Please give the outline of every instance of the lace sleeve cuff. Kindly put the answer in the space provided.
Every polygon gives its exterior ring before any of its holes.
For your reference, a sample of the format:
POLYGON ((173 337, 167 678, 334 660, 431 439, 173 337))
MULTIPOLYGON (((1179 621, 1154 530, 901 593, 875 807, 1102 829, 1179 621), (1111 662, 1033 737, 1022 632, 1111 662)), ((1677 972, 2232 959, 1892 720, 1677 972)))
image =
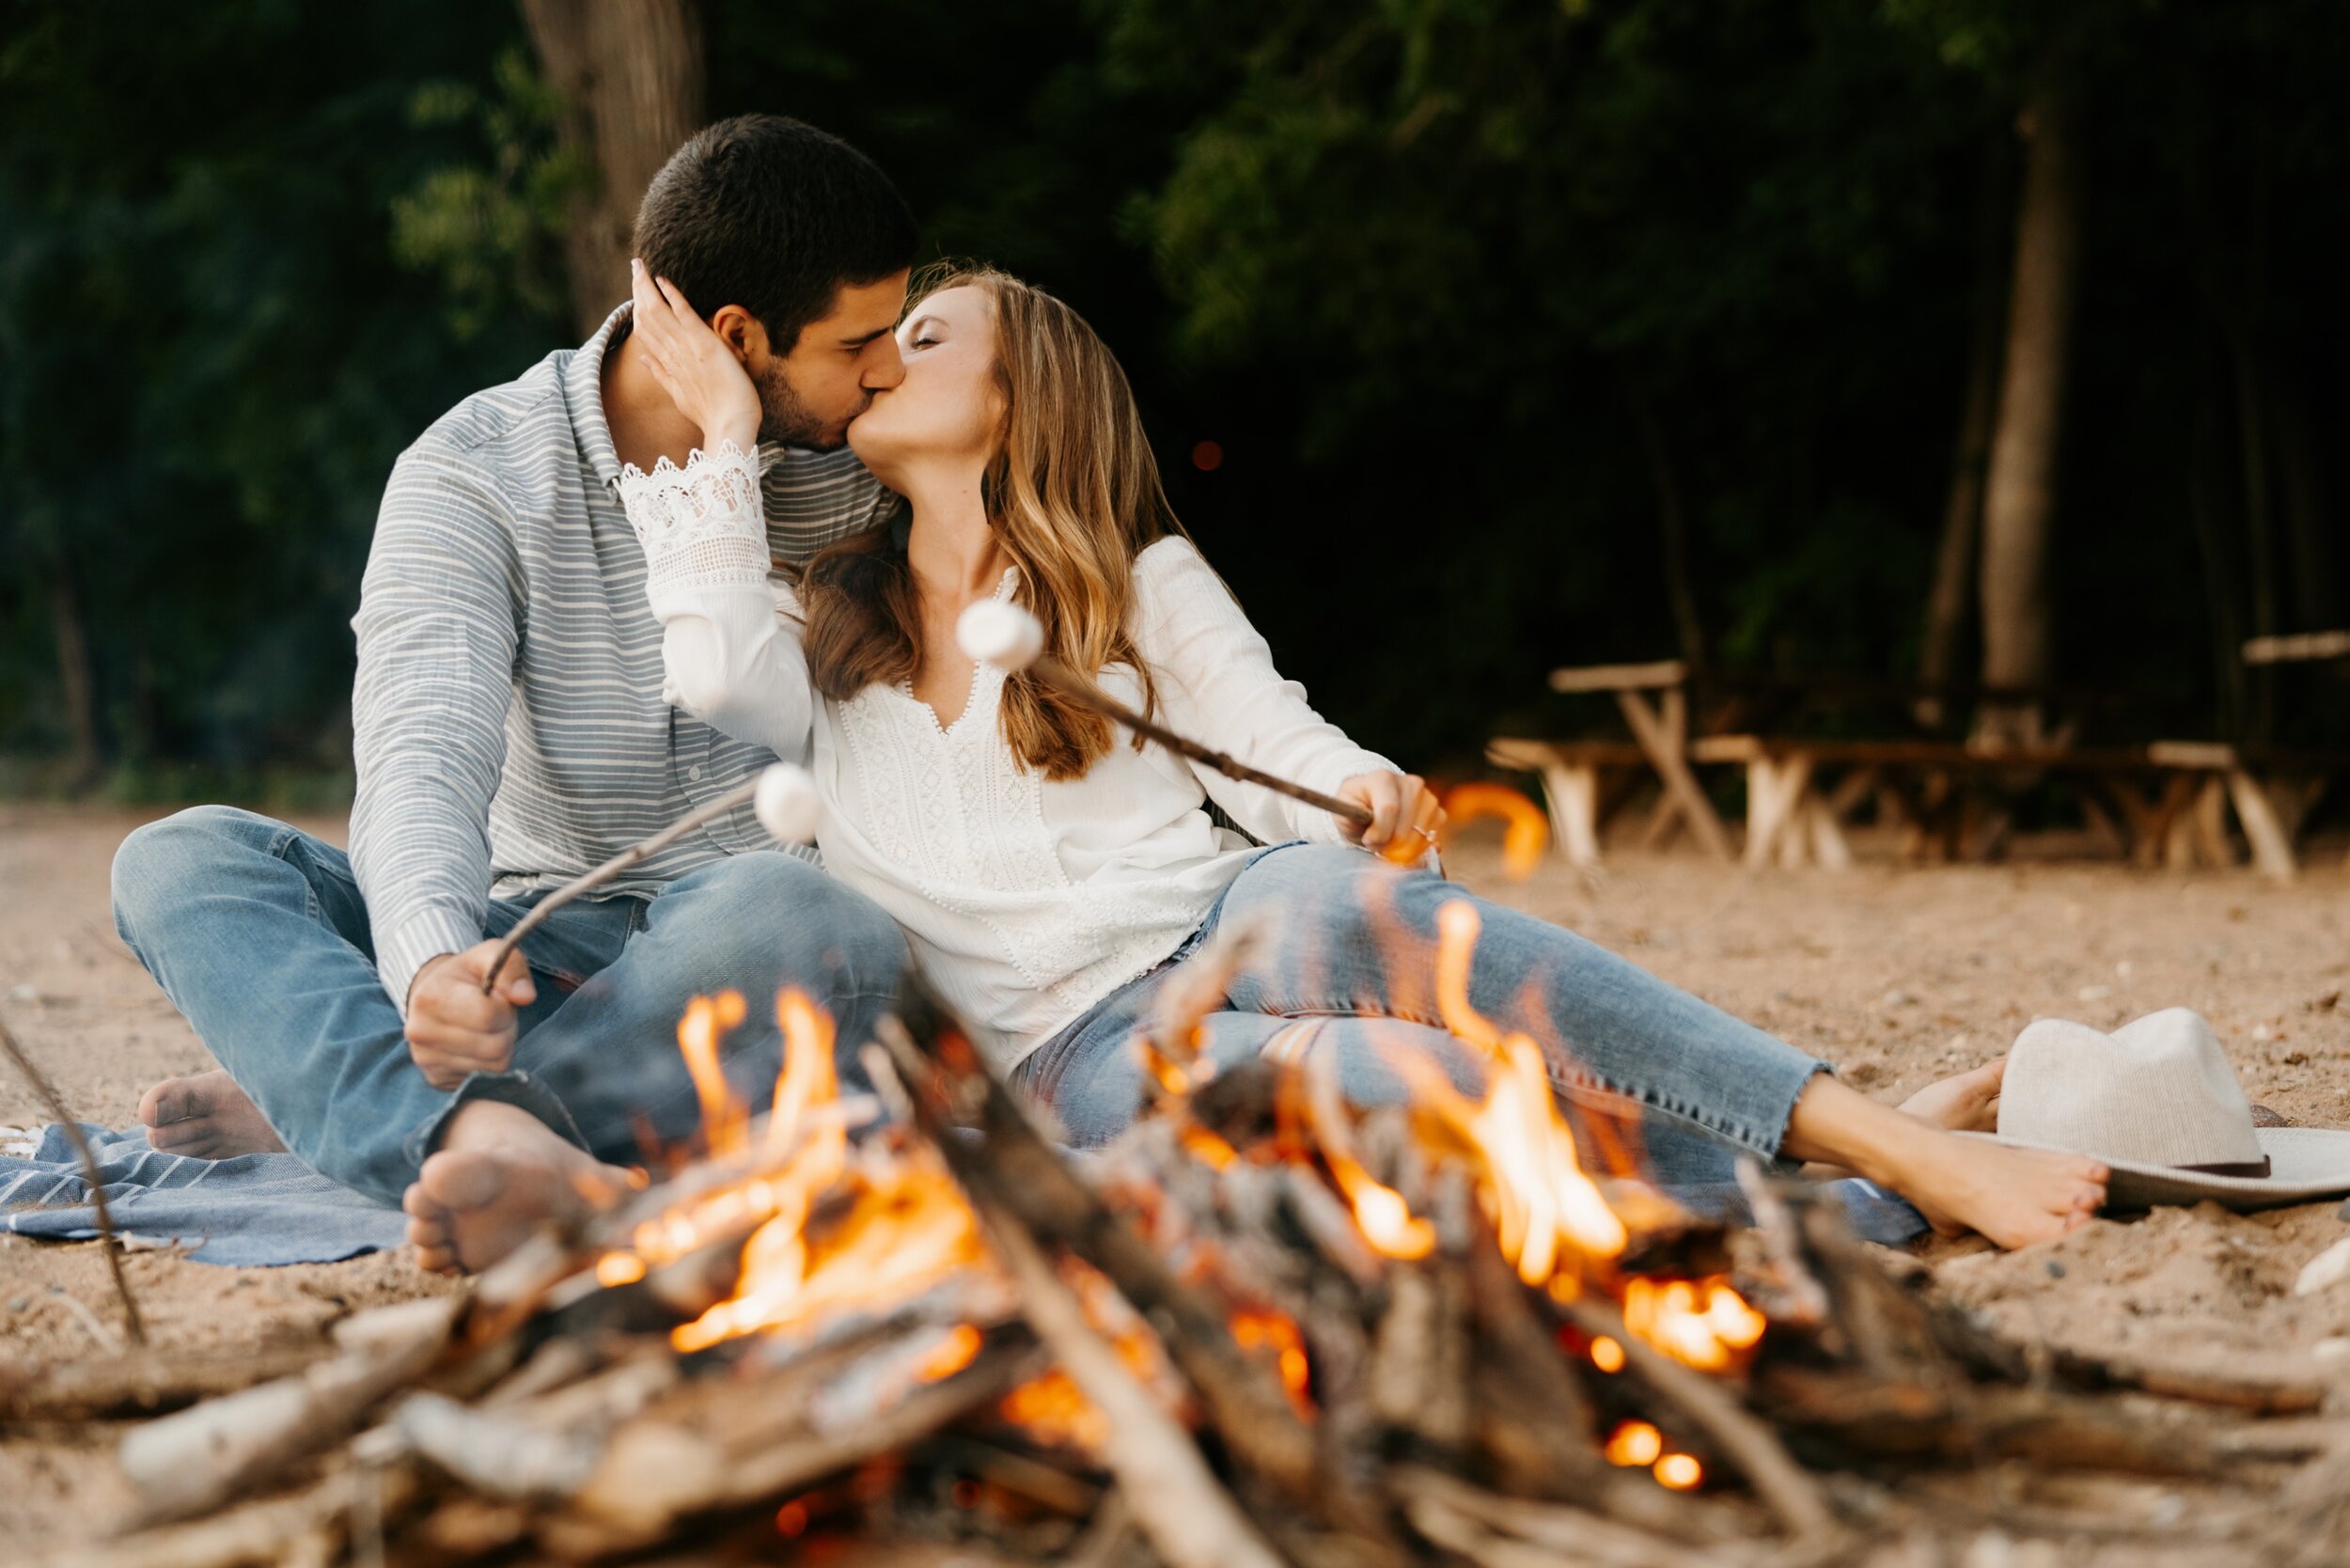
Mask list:
POLYGON ((623 468, 619 483, 620 500, 646 553, 649 572, 648 593, 656 605, 679 592, 722 588, 766 588, 771 562, 760 480, 759 460, 728 441, 713 453, 694 449, 682 469, 661 457, 650 473, 630 464, 623 468))

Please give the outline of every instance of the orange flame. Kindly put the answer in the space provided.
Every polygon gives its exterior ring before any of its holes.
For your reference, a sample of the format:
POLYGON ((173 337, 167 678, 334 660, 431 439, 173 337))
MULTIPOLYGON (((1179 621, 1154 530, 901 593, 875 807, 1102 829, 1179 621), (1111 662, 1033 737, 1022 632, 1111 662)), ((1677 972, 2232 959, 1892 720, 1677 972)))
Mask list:
POLYGON ((739 992, 727 991, 714 997, 692 997, 678 1024, 678 1043, 700 1102, 705 1133, 712 1154, 724 1155, 740 1151, 748 1113, 725 1079, 719 1061, 718 1040, 725 1031, 738 1026, 746 1014, 745 1003, 739 992))
MULTIPOLYGON (((850 1209, 813 1242, 806 1231, 806 1200, 786 1205, 753 1234, 743 1252, 744 1272, 735 1295, 672 1332, 672 1342, 681 1352, 692 1352, 746 1333, 785 1331, 814 1324, 837 1311, 910 1296, 983 1258, 977 1223, 950 1175, 932 1158, 908 1153, 874 1163, 857 1172, 858 1193, 850 1209)), ((813 1182, 794 1194, 813 1196, 828 1183, 813 1182)))
POLYGON ((1468 996, 1475 945, 1482 924, 1475 906, 1465 901, 1452 901, 1438 910, 1437 1002, 1449 1031, 1486 1050, 1495 1059, 1495 1074, 1485 1101, 1469 1115, 1464 1130, 1483 1156, 1489 1178, 1487 1192, 1503 1251, 1528 1284, 1553 1282, 1562 1264, 1561 1243, 1587 1256, 1606 1259, 1621 1256, 1628 1242, 1628 1231, 1594 1183, 1581 1171, 1571 1127, 1559 1116, 1551 1089, 1547 1062, 1536 1043, 1523 1033, 1504 1034, 1476 1010, 1468 996))
POLYGON ((1549 840, 1549 825, 1542 809, 1519 792, 1496 783, 1473 782, 1455 786, 1443 797, 1449 819, 1442 837, 1447 842, 1461 824, 1484 817, 1499 817, 1504 823, 1503 873, 1515 881, 1527 879, 1538 869, 1549 840))

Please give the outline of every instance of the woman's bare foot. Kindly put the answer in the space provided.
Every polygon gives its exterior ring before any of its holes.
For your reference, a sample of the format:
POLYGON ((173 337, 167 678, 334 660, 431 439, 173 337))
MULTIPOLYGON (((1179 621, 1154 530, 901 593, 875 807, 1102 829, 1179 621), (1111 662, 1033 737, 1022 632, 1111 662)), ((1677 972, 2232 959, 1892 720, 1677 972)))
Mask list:
POLYGON ((1977 1231, 2003 1248, 2021 1247, 2065 1234, 2092 1219, 2107 1199, 2107 1167, 2092 1157, 2062 1152, 2021 1148, 1938 1133, 1917 1138, 1885 1184, 1910 1200, 1944 1236, 1977 1231))
POLYGON ((187 1077, 165 1079, 149 1089, 137 1110, 151 1145, 161 1152, 210 1160, 224 1159, 246 1154, 283 1152, 287 1149, 253 1101, 227 1072, 217 1070, 187 1077))
MULTIPOLYGON (((1818 1075, 1798 1095, 1780 1150, 1792 1159, 1821 1162, 1858 1172, 1907 1199, 1945 1233, 1973 1229, 2004 1248, 2019 1247, 2064 1234, 2092 1218, 2106 1200, 2107 1166, 2088 1156, 2019 1148, 1966 1137, 1871 1100, 1828 1075, 1818 1075)), ((1953 1092, 1944 1110, 1965 1116, 1966 1093, 1953 1092)))
POLYGON ((2000 1090, 2007 1058, 2001 1057, 1966 1072, 1929 1084, 1902 1104, 1899 1109, 1928 1123, 1955 1132, 1996 1132, 2000 1090))
POLYGON ((439 1152, 427 1159, 400 1204, 409 1218, 408 1240, 417 1247, 419 1266, 439 1273, 477 1272, 496 1262, 549 1222, 606 1202, 624 1189, 625 1173, 597 1162, 526 1111, 499 1102, 474 1101, 451 1117, 439 1152))

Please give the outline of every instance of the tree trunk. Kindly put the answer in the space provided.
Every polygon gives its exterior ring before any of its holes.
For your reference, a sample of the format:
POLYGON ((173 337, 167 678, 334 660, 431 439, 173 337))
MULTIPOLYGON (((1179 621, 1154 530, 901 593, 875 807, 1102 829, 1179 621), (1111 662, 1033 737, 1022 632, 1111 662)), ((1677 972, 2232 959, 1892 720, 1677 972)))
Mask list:
MULTIPOLYGON (((1967 369, 1935 574, 1924 613, 1920 677, 1930 684, 1942 684, 1956 678, 1966 620, 1974 605, 1975 574, 1983 499, 1998 392, 2006 279, 2000 262, 2006 232, 2006 160, 2003 147, 1987 158, 1982 179, 1976 221, 1976 284, 1970 327, 1967 369)), ((1919 720, 1931 727, 1941 724, 1944 711, 1938 698, 1920 703, 1919 720)))
MULTIPOLYGON (((2044 70, 2018 123, 2027 145, 2009 309, 2004 370, 1985 493, 1981 574, 1983 681, 1991 685, 2044 683, 2052 669, 2047 564, 2075 295, 2080 195, 2070 86, 2058 71, 2044 70)), ((2041 725, 2037 707, 2024 705, 2002 710, 1987 708, 1978 721, 1983 733, 2010 739, 2036 740, 2041 725)))
POLYGON ((68 565, 59 560, 49 580, 49 599, 70 747, 68 760, 69 788, 77 792, 96 782, 101 764, 94 673, 77 592, 68 565))
POLYGON ((566 103, 558 132, 565 147, 591 162, 600 176, 593 189, 577 202, 566 236, 566 259, 576 323, 585 336, 628 295, 628 265, 635 211, 652 176, 703 121, 705 65, 701 22, 696 0, 521 0, 520 8, 549 83, 566 103))
POLYGON ((1683 659, 1693 666, 1701 667, 1707 663, 1706 645, 1690 571, 1685 508, 1662 426, 1648 400, 1627 381, 1626 397, 1641 445, 1655 498, 1666 584, 1683 659))

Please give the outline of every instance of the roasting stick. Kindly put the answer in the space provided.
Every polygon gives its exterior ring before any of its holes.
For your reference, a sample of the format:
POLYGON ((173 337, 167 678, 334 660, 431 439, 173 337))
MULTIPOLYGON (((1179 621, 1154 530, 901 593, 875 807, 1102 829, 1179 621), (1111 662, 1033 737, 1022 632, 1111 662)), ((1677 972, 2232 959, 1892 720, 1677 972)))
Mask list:
POLYGON ((1111 698, 1095 683, 1043 651, 1042 625, 1030 612, 1004 601, 977 602, 964 611, 958 623, 958 641, 965 655, 1011 672, 1026 669, 1070 698, 1152 741, 1238 781, 1260 785, 1317 808, 1364 829, 1371 825, 1374 814, 1361 804, 1333 796, 1254 767, 1161 725, 1111 698))
POLYGON ((128 1338, 134 1346, 147 1344, 145 1325, 123 1268, 121 1241, 114 1226, 105 1195, 103 1174, 79 1125, 57 1093, 4 1024, 0 1022, 0 1049, 10 1058, 44 1104, 76 1153, 88 1186, 112 1278, 122 1308, 128 1338))
POLYGON ((499 944, 480 987, 485 996, 494 989, 496 978, 511 953, 557 909, 647 859, 688 833, 747 804, 753 804, 761 825, 781 843, 812 842, 822 808, 811 776, 795 764, 775 763, 756 777, 689 812, 655 834, 626 848, 603 864, 552 892, 534 905, 499 944))

